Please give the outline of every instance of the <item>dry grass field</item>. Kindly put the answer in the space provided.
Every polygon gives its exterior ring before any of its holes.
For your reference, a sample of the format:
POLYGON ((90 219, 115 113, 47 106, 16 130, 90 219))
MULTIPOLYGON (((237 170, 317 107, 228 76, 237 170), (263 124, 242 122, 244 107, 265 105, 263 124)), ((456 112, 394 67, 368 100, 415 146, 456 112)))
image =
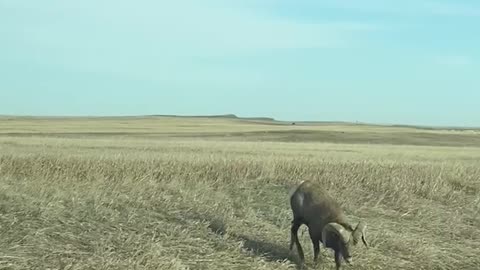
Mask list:
MULTIPOLYGON (((288 123, 219 118, 138 117, 124 118, 30 118, 0 117, 0 269, 298 269, 296 253, 288 254, 291 214, 288 198, 289 189, 303 179, 321 182, 339 201, 352 221, 365 220, 369 225, 367 235, 371 247, 367 249, 360 245, 354 249, 354 265, 345 269, 480 269, 480 133, 476 131, 428 130, 403 127, 386 127, 342 124, 292 125, 288 123)), ((307 267, 312 268, 312 247, 304 226, 300 237, 306 253, 307 267)), ((323 249, 321 269, 335 269, 331 250, 323 249)))

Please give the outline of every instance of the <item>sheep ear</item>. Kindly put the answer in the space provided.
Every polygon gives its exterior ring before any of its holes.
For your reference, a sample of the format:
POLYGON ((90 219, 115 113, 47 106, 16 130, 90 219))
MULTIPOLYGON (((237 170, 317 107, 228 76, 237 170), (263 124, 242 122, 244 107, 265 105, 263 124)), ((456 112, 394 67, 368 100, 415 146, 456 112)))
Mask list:
POLYGON ((341 225, 337 223, 333 222, 332 223, 328 223, 324 228, 322 232, 322 241, 326 246, 327 240, 327 238, 329 234, 333 233, 339 237, 344 243, 348 243, 350 239, 350 232, 349 232, 341 225))
POLYGON ((353 232, 353 241, 355 246, 358 242, 360 237, 361 237, 362 241, 366 247, 369 247, 369 245, 366 239, 366 231, 367 225, 365 222, 361 221, 360 221, 353 232))

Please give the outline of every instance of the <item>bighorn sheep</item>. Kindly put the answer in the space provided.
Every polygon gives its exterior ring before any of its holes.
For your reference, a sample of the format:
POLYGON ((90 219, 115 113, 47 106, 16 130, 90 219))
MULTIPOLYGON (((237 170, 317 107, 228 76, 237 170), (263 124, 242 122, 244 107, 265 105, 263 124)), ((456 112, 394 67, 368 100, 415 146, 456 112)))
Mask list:
POLYGON ((298 238, 298 229, 304 223, 307 227, 313 244, 314 254, 314 263, 317 264, 320 250, 320 241, 324 247, 334 249, 335 255, 336 270, 340 269, 342 256, 347 263, 352 264, 351 249, 351 244, 356 245, 360 237, 367 248, 368 246, 365 235, 366 229, 366 222, 360 221, 355 228, 349 223, 339 204, 318 184, 308 181, 304 181, 290 191, 290 202, 293 213, 293 219, 291 229, 290 251, 292 251, 294 242, 297 247, 298 254, 303 265, 304 261, 304 254, 298 238))

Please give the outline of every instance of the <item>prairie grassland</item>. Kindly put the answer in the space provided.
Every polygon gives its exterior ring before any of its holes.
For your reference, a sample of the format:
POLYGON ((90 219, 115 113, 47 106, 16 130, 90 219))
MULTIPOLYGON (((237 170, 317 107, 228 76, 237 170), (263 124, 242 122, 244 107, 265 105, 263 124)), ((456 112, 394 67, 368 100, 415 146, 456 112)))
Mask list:
MULTIPOLYGON (((294 269, 298 268, 296 253, 289 254, 288 247, 291 216, 288 199, 288 189, 303 179, 321 182, 339 201, 352 221, 364 220, 369 224, 367 236, 371 245, 369 249, 359 246, 354 249, 354 265, 345 269, 478 269, 480 262, 480 135, 474 132, 440 131, 341 125, 303 126, 276 125, 226 119, 125 118, 97 119, 0 119, 0 269, 294 269), (324 132, 337 132, 343 136, 335 136, 324 132)), ((312 267, 312 246, 304 228, 301 240, 306 252, 307 266, 312 267)), ((322 249, 322 265, 318 268, 335 269, 331 250, 322 249)))

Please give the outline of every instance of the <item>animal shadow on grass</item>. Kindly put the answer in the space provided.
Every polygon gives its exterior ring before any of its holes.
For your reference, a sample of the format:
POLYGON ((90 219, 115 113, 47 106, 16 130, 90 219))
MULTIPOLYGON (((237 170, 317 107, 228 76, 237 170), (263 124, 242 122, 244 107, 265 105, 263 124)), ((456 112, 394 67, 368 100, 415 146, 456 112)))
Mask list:
MULTIPOLYGON (((300 260, 284 246, 281 246, 277 244, 271 243, 261 239, 254 239, 251 237, 244 235, 239 235, 231 232, 231 236, 244 242, 244 248, 250 251, 257 256, 261 256, 267 260, 271 262, 278 262, 288 260, 294 263, 297 267, 297 269, 302 269, 300 260)), ((224 235, 227 231, 227 227, 221 219, 209 217, 209 221, 210 223, 208 227, 213 232, 219 235, 224 235)))
MULTIPOLYGON (((281 262, 287 260, 291 261, 295 264, 297 269, 304 269, 299 259, 293 253, 290 253, 287 247, 272 243, 259 239, 254 239, 248 236, 231 233, 231 236, 244 242, 244 248, 250 251, 257 256, 261 256, 267 260, 271 262, 281 262)), ((214 216, 204 215, 206 214, 200 215, 197 213, 192 213, 191 218, 207 221, 209 223, 208 228, 214 233, 222 236, 226 234, 228 230, 226 225, 221 218, 218 218, 214 216)), ((182 220, 176 219, 172 219, 172 221, 182 224, 182 220)))
POLYGON ((254 239, 248 236, 242 235, 237 235, 236 237, 244 242, 244 247, 252 252, 257 256, 261 256, 267 260, 273 262, 279 262, 283 261, 288 260, 294 263, 297 267, 297 269, 303 269, 301 263, 297 257, 293 252, 289 252, 289 250, 287 247, 276 244, 260 239, 254 239))

